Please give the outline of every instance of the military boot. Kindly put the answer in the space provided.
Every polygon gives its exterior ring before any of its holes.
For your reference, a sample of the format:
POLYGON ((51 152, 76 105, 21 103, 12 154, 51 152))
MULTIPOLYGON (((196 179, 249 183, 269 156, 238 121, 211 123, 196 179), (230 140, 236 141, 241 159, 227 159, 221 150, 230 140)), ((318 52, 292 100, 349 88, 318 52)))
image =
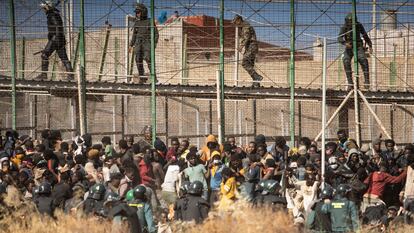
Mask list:
POLYGON ((68 81, 72 81, 74 80, 74 76, 72 67, 70 62, 68 61, 69 62, 64 62, 64 67, 65 65, 66 72, 71 72, 71 73, 66 75, 66 76, 67 77, 62 80, 68 81))
POLYGON ((262 79, 264 78, 260 75, 256 73, 253 78, 253 82, 252 87, 256 88, 260 87, 260 81, 264 80, 262 79))

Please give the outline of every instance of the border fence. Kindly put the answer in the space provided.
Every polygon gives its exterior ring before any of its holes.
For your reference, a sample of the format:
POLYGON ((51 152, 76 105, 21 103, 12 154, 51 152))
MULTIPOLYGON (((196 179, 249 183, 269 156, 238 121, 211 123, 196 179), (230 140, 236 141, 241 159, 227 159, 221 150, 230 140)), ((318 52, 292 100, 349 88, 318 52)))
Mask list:
MULTIPOLYGON (((315 138, 322 128, 322 85, 325 77, 327 93, 326 106, 327 120, 336 112, 326 130, 326 138, 335 138, 337 129, 346 129, 352 138, 360 138, 361 142, 367 143, 385 132, 398 143, 408 143, 414 141, 414 101, 405 98, 414 92, 413 67, 414 32, 412 25, 414 18, 414 2, 406 0, 361 0, 357 1, 323 0, 147 0, 139 1, 147 6, 149 17, 159 35, 158 41, 152 40, 150 51, 153 68, 144 63, 146 82, 140 83, 133 50, 128 50, 135 18, 134 10, 137 0, 54 0, 62 18, 67 51, 76 79, 70 82, 64 80, 67 74, 58 55, 54 52, 49 58, 48 81, 32 81, 41 71, 41 53, 47 42, 47 17, 39 6, 40 1, 26 0, 0 0, 0 15, 0 127, 2 131, 13 128, 37 138, 43 128, 60 129, 65 138, 88 132, 99 137, 110 135, 115 142, 127 135, 141 136, 144 125, 153 125, 154 133, 165 140, 172 137, 189 138, 193 144, 202 145, 206 134, 217 134, 223 137, 235 136, 240 144, 247 144, 257 133, 269 136, 286 136, 289 142, 303 136, 315 138), (351 12, 364 27, 373 43, 372 53, 365 52, 369 63, 370 87, 360 94, 380 96, 378 100, 368 105, 357 95, 349 96, 359 101, 348 101, 340 111, 336 111, 343 99, 331 98, 336 93, 347 93, 346 76, 342 61, 344 46, 338 42, 338 36, 346 15, 351 12), (255 70, 264 77, 260 88, 250 88, 252 80, 242 66, 244 54, 238 51, 242 31, 231 22, 236 13, 254 28, 259 49, 256 57, 255 70), (258 97, 264 90, 271 92, 285 91, 278 97, 258 97), (305 93, 321 93, 305 98, 297 98, 299 89, 305 93), (218 96, 202 94, 203 88, 217 90, 218 96), (224 89, 238 92, 230 97, 224 89), (394 101, 389 98, 401 96, 394 101)), ((361 67, 356 71, 352 74, 363 84, 361 67)))

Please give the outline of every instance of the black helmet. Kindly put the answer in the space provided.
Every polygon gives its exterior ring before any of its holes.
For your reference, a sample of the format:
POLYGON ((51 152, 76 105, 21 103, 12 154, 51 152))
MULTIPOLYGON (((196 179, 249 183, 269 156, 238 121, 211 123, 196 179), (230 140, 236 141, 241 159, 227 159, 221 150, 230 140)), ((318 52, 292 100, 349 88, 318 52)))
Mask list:
POLYGON ((193 181, 195 182, 192 182, 188 190, 188 193, 194 195, 201 196, 203 191, 203 187, 204 187, 202 182, 198 181, 193 181))
POLYGON ((119 195, 113 192, 110 192, 105 195, 105 200, 104 205, 108 204, 109 203, 119 201, 120 199, 119 195))
POLYGON ((260 180, 257 187, 257 191, 262 192, 264 190, 268 180, 260 180))
POLYGON ((343 197, 346 197, 347 195, 352 189, 348 184, 341 184, 337 187, 336 191, 336 195, 343 197))
POLYGON ((334 190, 333 189, 331 186, 325 184, 325 186, 321 193, 321 199, 332 199, 334 190))
POLYGON ((38 194, 50 194, 51 192, 51 185, 49 183, 45 182, 41 184, 40 184, 37 191, 38 194))
POLYGON ((145 199, 146 187, 141 185, 139 185, 134 188, 134 195, 135 199, 139 199, 141 200, 145 199))
POLYGON ((102 184, 94 184, 90 189, 89 194, 90 198, 97 200, 102 200, 104 197, 106 190, 105 186, 102 184))
POLYGON ((135 8, 134 12, 137 13, 137 12, 141 12, 141 19, 147 19, 148 17, 148 11, 147 7, 143 4, 141 3, 137 3, 135 7, 135 8))
POLYGON ((180 189, 180 190, 183 195, 187 194, 188 191, 191 185, 191 182, 187 181, 183 181, 185 182, 182 182, 180 189))
POLYGON ((278 193, 281 187, 278 181, 274 180, 267 180, 265 183, 264 189, 263 190, 263 194, 271 193, 272 194, 278 193))

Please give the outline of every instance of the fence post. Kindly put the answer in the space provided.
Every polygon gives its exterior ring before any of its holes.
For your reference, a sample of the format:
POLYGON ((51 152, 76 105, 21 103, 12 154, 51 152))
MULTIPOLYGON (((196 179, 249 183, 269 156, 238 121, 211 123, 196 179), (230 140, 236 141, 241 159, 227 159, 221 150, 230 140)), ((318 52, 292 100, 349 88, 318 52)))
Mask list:
POLYGON ((294 148, 295 142, 295 53, 295 43, 296 39, 295 30, 295 2, 294 0, 290 0, 290 71, 289 75, 290 95, 290 146, 294 148))
POLYGON ((15 17, 14 4, 14 0, 9 0, 9 9, 10 31, 10 53, 11 71, 11 75, 12 97, 12 129, 15 130, 16 128, 16 78, 17 74, 16 53, 16 44, 15 23, 15 17))

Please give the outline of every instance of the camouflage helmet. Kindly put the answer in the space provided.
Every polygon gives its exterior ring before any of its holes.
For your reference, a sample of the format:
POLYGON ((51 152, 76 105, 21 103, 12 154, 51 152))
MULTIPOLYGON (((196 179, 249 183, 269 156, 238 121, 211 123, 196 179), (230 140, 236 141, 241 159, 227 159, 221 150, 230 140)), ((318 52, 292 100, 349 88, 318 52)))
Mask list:
POLYGON ((130 202, 134 200, 134 190, 132 189, 128 191, 126 195, 125 200, 128 202, 130 202))
POLYGON ((239 20, 243 21, 242 15, 241 17, 239 14, 236 14, 233 19, 232 22, 234 24, 239 20))
POLYGON ((143 4, 142 3, 138 3, 135 5, 135 9, 134 12, 136 13, 141 12, 141 19, 147 19, 148 15, 148 11, 147 7, 143 4))
MULTIPOLYGON (((345 22, 348 23, 352 23, 352 13, 348 13, 345 18, 345 22)), ((356 16, 355 14, 355 18, 356 20, 356 16)))
POLYGON ((56 7, 54 2, 49 0, 45 0, 47 1, 42 1, 40 5, 40 7, 46 10, 51 10, 56 8, 54 7, 56 7))

